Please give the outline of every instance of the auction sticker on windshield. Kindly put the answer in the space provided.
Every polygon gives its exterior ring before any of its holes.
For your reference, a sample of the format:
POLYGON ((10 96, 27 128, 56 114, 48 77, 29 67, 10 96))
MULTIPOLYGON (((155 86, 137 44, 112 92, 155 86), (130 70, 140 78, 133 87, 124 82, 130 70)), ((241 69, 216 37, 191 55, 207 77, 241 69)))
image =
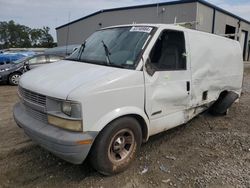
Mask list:
POLYGON ((132 27, 130 30, 130 32, 141 32, 150 33, 151 32, 153 28, 151 27, 132 27))

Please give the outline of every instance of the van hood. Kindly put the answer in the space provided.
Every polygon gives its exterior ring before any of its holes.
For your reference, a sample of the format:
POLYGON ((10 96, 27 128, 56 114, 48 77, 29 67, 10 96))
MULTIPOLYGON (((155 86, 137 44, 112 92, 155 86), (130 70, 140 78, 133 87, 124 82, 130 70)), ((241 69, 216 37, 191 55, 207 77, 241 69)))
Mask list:
POLYGON ((68 95, 75 89, 79 87, 84 87, 86 91, 94 87, 98 87, 99 85, 103 85, 117 78, 117 76, 123 76, 128 75, 129 71, 131 73, 132 70, 110 67, 105 66, 72 61, 63 60, 57 62, 42 66, 32 70, 22 75, 20 80, 19 85, 24 88, 40 94, 60 99, 67 99, 68 95))

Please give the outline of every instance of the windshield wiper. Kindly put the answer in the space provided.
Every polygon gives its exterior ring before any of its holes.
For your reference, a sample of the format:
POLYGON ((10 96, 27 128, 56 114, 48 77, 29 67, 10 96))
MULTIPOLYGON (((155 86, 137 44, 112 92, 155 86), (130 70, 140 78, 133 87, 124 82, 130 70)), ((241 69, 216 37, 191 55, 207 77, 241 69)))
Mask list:
POLYGON ((107 65, 110 65, 111 64, 110 57, 111 54, 106 44, 105 44, 103 40, 100 42, 102 42, 105 52, 107 65))
POLYGON ((110 63, 110 66, 120 68, 126 68, 122 65, 119 65, 114 63, 110 63))
POLYGON ((86 45, 86 41, 84 41, 83 45, 82 43, 80 49, 78 53, 78 59, 79 61, 81 57, 83 52, 84 52, 85 47, 86 45))

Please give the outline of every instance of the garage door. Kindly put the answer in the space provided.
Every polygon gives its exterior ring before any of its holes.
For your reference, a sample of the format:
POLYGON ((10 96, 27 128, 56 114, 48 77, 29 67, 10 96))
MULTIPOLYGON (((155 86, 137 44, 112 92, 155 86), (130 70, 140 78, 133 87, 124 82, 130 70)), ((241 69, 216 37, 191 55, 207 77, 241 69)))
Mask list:
POLYGON ((240 38, 240 42, 242 49, 243 54, 243 58, 245 58, 246 45, 247 39, 246 41, 247 33, 246 31, 242 31, 241 37, 240 38))

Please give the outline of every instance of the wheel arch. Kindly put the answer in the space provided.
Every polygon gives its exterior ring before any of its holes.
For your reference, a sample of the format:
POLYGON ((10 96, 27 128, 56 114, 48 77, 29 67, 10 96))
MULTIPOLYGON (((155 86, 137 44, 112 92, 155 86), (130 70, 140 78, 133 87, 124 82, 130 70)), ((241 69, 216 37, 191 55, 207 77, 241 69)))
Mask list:
POLYGON ((15 72, 11 72, 8 76, 8 80, 10 77, 10 76, 16 73, 20 74, 20 75, 24 74, 20 71, 13 71, 15 72))
POLYGON ((217 100, 219 100, 225 97, 229 92, 228 90, 225 90, 221 91, 217 98, 217 100))
POLYGON ((144 112, 140 110, 132 107, 133 108, 127 108, 127 107, 123 109, 119 109, 119 113, 116 112, 118 111, 117 109, 111 112, 106 115, 100 120, 97 122, 96 127, 99 131, 98 136, 103 129, 111 123, 116 120, 120 118, 127 117, 132 117, 137 120, 141 128, 142 134, 142 138, 143 142, 146 142, 148 140, 149 134, 149 121, 145 113, 142 113, 144 112))
POLYGON ((214 102, 219 101, 224 99, 222 98, 224 98, 229 94, 233 94, 238 95, 239 98, 240 96, 241 95, 237 92, 232 90, 230 90, 224 89, 226 90, 222 90, 218 95, 218 96, 214 102))

